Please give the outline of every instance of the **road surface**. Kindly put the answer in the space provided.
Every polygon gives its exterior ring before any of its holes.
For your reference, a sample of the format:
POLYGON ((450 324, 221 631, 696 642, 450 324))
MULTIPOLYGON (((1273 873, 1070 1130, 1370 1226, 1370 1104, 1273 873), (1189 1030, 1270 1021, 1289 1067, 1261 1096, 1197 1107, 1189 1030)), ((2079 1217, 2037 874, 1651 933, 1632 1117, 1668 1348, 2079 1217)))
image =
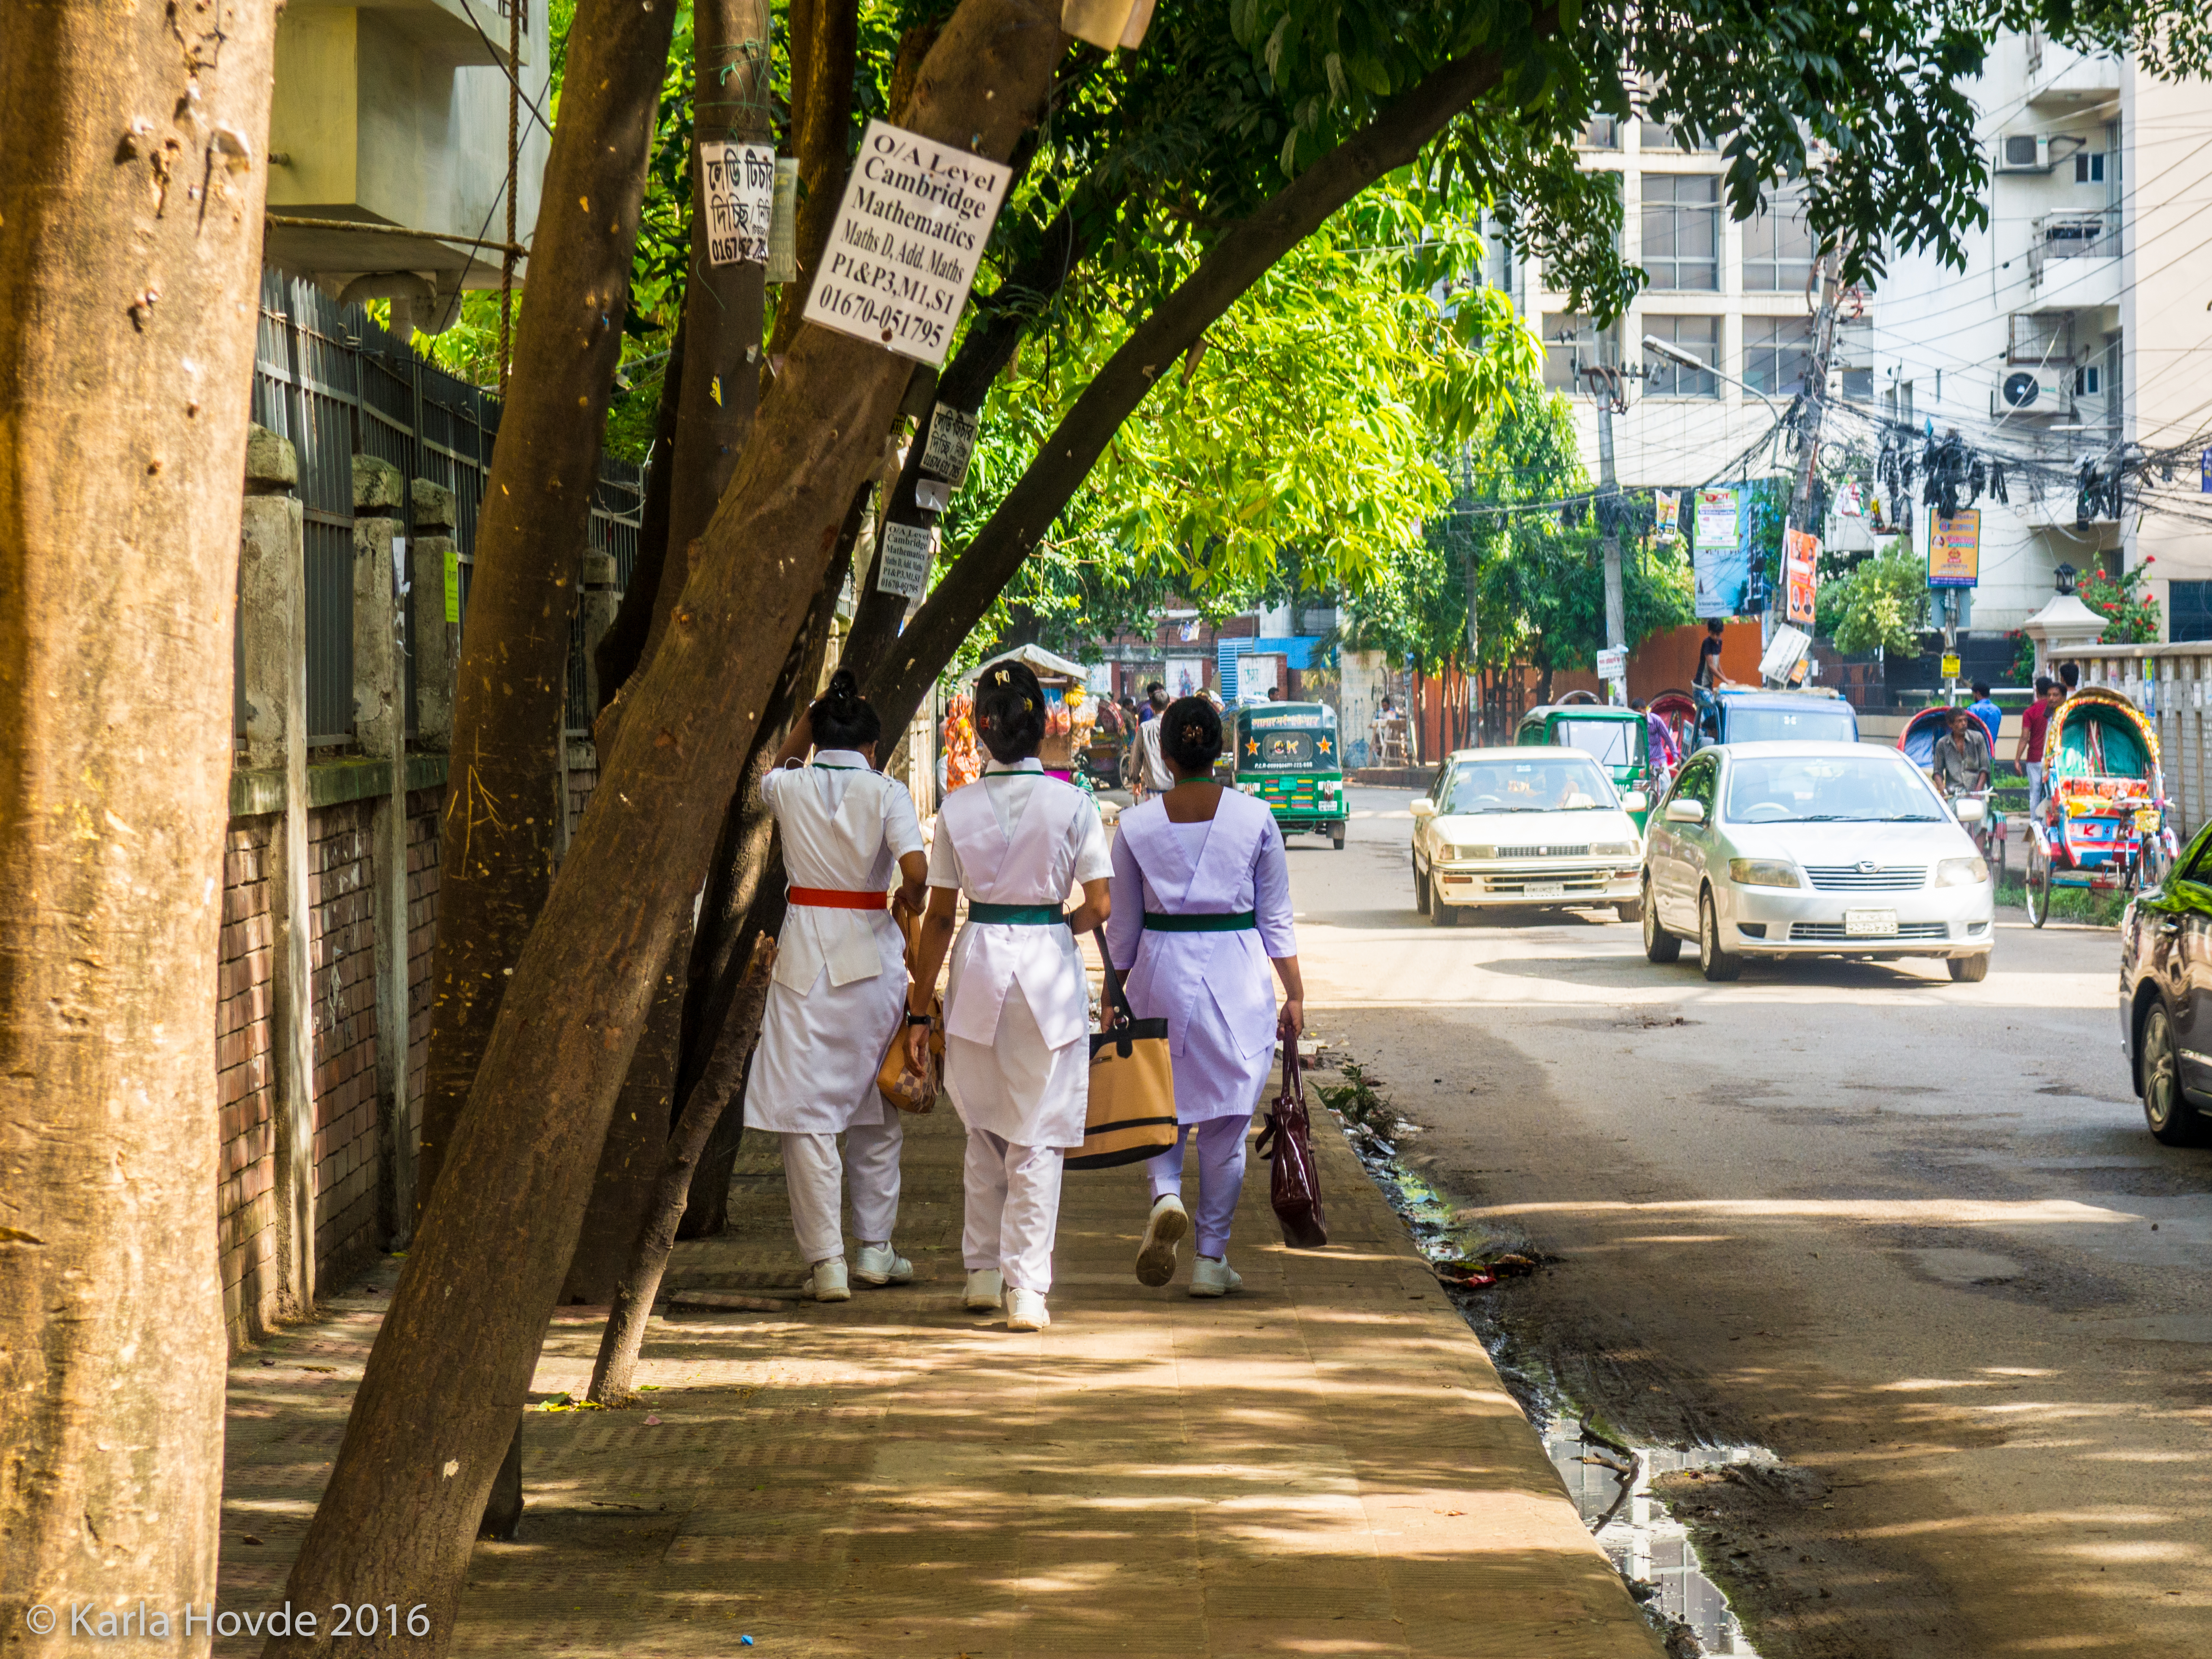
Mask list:
POLYGON ((1386 1079, 1393 1105, 1427 1131, 1403 1145, 1477 1237, 1529 1243, 1547 1265, 1484 1297, 1506 1357, 1551 1372, 1571 1395, 1638 1443, 1756 1442, 1799 1474, 1688 1483, 1679 1502, 1765 1657, 2122 1654, 2145 1659, 2212 1651, 2212 1151, 2163 1149, 2146 1133, 2116 1046, 2117 940, 2110 931, 2057 927, 2039 933, 2004 910, 1990 978, 1954 986, 1939 963, 1747 964, 1741 983, 1709 986, 1691 965, 1649 964, 1637 930, 1600 913, 1433 927, 1413 911, 1407 793, 1358 790, 1348 848, 1300 837, 1291 857, 1310 1026, 1386 1079))

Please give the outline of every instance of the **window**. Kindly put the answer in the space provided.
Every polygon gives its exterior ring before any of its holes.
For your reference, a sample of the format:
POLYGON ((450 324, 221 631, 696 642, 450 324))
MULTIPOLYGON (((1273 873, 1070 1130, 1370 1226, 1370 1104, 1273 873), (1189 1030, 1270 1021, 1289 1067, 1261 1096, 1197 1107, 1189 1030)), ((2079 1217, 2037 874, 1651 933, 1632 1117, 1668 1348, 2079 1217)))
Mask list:
POLYGON ((1714 372, 1720 343, 1720 319, 1710 316, 1646 315, 1643 318, 1643 331, 1683 349, 1708 366, 1704 370, 1693 369, 1653 352, 1647 352, 1644 362, 1647 397, 1712 398, 1719 396, 1719 381, 1714 372))
POLYGON ((1814 240, 1807 219, 1802 191, 1795 189, 1775 192, 1766 210, 1744 222, 1742 289, 1747 292, 1799 293, 1808 288, 1815 257, 1814 240))
POLYGON ((1748 386, 1773 398, 1789 397, 1802 392, 1811 368, 1814 337, 1812 319, 1801 318, 1748 318, 1744 319, 1745 380, 1748 386))
POLYGON ((1711 758, 1691 761, 1685 769, 1669 799, 1695 799, 1705 805, 1709 821, 1717 791, 1717 763, 1711 758))
POLYGON ((1545 344, 1545 383, 1547 387, 1571 392, 1585 392, 1589 389, 1580 372, 1584 366, 1618 365, 1621 362, 1620 330, 1618 322, 1599 333, 1589 317, 1577 313, 1546 313, 1542 319, 1542 336, 1545 344))
POLYGON ((2078 184, 2103 184, 2106 178, 2106 156, 2102 153, 2089 153, 2085 151, 2074 156, 2074 179, 2078 184))
POLYGON ((1594 116, 1586 123, 1577 138, 1578 147, 1588 149, 1616 150, 1620 147, 1620 124, 1618 118, 1606 113, 1594 116))
POLYGON ((1718 287, 1718 177, 1711 174, 1646 173, 1642 176, 1642 265, 1656 290, 1717 291, 1718 287))
POLYGON ((2167 606, 2171 640, 2177 642, 2212 641, 2212 581, 2176 580, 2167 582, 2168 597, 2167 606))
POLYGON ((2075 368, 2074 375, 2074 392, 2076 396, 2101 396, 2101 374, 2100 367, 2092 365, 2075 368))
POLYGON ((1645 151, 1679 151, 1689 153, 1717 153, 1717 145, 1709 143, 1691 147, 1683 144, 1672 127, 1647 118, 1639 120, 1639 145, 1645 151))

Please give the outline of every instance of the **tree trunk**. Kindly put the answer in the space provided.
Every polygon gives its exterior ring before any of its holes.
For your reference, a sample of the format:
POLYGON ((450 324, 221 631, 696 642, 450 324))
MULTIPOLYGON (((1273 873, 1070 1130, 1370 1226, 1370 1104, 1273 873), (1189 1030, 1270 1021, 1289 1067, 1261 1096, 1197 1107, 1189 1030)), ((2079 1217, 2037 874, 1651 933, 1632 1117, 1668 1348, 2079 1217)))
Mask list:
POLYGON ((791 7, 790 122, 793 154, 799 162, 800 198, 795 235, 798 281, 787 286, 768 351, 770 367, 788 350, 799 326, 804 301, 829 239, 849 167, 854 79, 858 55, 858 0, 794 0, 791 7))
MULTIPOLYGON (((684 316, 681 313, 664 371, 636 550, 617 614, 596 648, 594 660, 599 705, 591 712, 596 726, 642 659, 655 601, 665 568, 677 419, 680 403, 686 343, 684 316)), ((611 726, 601 747, 611 747, 611 726)))
POLYGON ((441 833, 440 919, 434 958, 434 1000, 417 1187, 419 1206, 428 1209, 519 953, 544 900, 556 854, 569 629, 615 369, 650 145, 675 9, 610 0, 580 0, 570 34, 561 118, 552 137, 507 401, 484 496, 453 708, 451 779, 441 833))
MULTIPOLYGON (((233 737, 232 637, 259 276, 274 7, 123 8, 100 0, 21 0, 0 11, 0 125, 11 150, 0 178, 0 1644, 30 1652, 29 1608, 136 1601, 173 1609, 215 1596, 227 1346, 214 1220, 222 1115, 210 1048, 233 737)), ((209 1638, 196 1632, 173 1650, 204 1655, 209 1638)))
MULTIPOLYGON (((520 959, 451 1149, 444 1187, 459 1197, 429 1206, 371 1353, 326 1489, 287 1584, 294 1605, 396 1601, 428 1604, 433 1655, 449 1646, 471 1534, 525 1395, 581 1216, 606 1124, 681 911, 691 903, 790 641, 819 589, 854 492, 876 462, 912 366, 872 343, 814 326, 800 330, 708 534, 662 645, 645 668, 580 827, 520 959)), ((1002 160, 1040 112, 1064 42, 1055 8, 1031 0, 963 0, 923 69, 906 125, 922 136, 1002 160)), ((309 1644, 279 1639, 270 1654, 307 1652, 309 1644)), ((571 95, 591 83, 571 60, 571 95)))
MULTIPOLYGON (((610 1312, 587 1394, 590 1401, 613 1407, 627 1407, 635 1400, 635 1374, 650 1316, 690 1192, 694 1172, 734 1090, 731 1085, 695 1088, 669 1140, 666 1159, 610 1312)), ((738 988, 732 1018, 757 1033, 768 994, 773 956, 765 935, 757 934, 738 988)), ((740 1072, 750 1057, 750 1042, 736 1061, 740 1072)))
POLYGON ((1448 121, 1498 82, 1500 64, 1497 53, 1484 49, 1444 64, 1222 237, 1192 272, 1135 330, 1100 369, 992 516, 935 588, 866 684, 889 732, 902 730, 936 679, 1160 375, 1280 258, 1357 194, 1394 168, 1408 164, 1448 121))

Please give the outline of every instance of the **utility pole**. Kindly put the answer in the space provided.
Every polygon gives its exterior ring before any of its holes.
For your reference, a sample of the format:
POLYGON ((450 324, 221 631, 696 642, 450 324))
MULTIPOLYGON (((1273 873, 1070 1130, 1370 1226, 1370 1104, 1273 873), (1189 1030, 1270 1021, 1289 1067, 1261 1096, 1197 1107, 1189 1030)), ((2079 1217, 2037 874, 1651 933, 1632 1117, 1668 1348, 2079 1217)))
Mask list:
MULTIPOLYGON (((1785 526, 1819 536, 1826 527, 1807 522, 1812 516, 1812 499, 1843 289, 1840 277, 1846 252, 1841 244, 1824 254, 1814 268, 1821 295, 1815 319, 1812 354, 1806 374, 1798 425, 1798 448, 1785 526)), ((1785 540, 1785 568, 1762 616, 1762 645, 1772 641, 1777 600, 1785 605, 1788 588, 1785 540)))
MULTIPOLYGON (((1623 376, 1617 368, 1601 364, 1584 367, 1583 373, 1596 399, 1599 429, 1601 487, 1597 507, 1601 537, 1606 639, 1609 650, 1625 653, 1626 648, 1624 585, 1619 533, 1620 516, 1613 416, 1626 411, 1623 376)), ((1608 680, 1610 701, 1626 703, 1625 654, 1620 675, 1608 680)))
MULTIPOLYGON (((1465 579, 1467 592, 1467 671, 1468 684, 1468 745, 1481 746, 1484 740, 1482 732, 1482 703, 1479 662, 1478 578, 1479 564, 1475 539, 1470 532, 1465 579)), ((1471 448, 1463 444, 1460 462, 1460 476, 1455 505, 1469 501, 1472 496, 1471 448)))

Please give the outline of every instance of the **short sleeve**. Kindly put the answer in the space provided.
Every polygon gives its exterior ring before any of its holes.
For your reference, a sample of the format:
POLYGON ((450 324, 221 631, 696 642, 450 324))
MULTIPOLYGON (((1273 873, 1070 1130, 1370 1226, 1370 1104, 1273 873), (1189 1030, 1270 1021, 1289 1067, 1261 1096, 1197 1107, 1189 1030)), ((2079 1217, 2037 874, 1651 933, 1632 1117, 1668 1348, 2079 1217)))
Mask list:
POLYGON ((1088 797, 1076 814, 1073 830, 1076 839, 1074 876, 1078 884, 1109 878, 1113 873, 1113 863, 1103 823, 1102 816, 1088 797))
POLYGON ((940 813, 934 838, 930 848, 927 880, 929 886, 957 890, 963 884, 958 860, 952 837, 940 813))
POLYGON ((885 778, 884 840, 895 859, 925 850, 925 844, 912 793, 896 779, 885 778))
POLYGON ((796 767, 786 767, 771 770, 762 776, 758 787, 763 804, 775 820, 781 822, 777 794, 788 784, 788 780, 801 769, 796 767))
POLYGON ((1270 958, 1278 959, 1297 956, 1297 951, 1285 844, 1279 827, 1273 822, 1271 816, 1254 854, 1254 880, 1255 921, 1264 951, 1270 958))

